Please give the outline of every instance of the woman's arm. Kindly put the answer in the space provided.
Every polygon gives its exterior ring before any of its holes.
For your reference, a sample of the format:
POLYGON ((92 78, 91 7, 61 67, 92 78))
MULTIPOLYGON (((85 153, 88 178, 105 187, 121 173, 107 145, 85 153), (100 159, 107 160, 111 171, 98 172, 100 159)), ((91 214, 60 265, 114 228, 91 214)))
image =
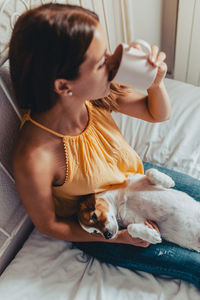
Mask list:
POLYGON ((136 246, 145 247, 147 247, 151 244, 138 238, 132 238, 129 234, 127 230, 127 229, 120 230, 117 235, 114 239, 106 239, 100 234, 91 234, 82 229, 77 221, 71 219, 71 220, 67 219, 69 220, 62 221, 58 221, 54 222, 47 228, 44 231, 40 230, 43 233, 50 236, 60 239, 73 242, 108 242, 115 243, 130 244, 136 246))
POLYGON ((170 119, 171 107, 170 100, 163 81, 167 71, 167 66, 164 62, 166 56, 164 52, 159 52, 158 46, 152 46, 152 52, 149 58, 149 61, 155 68, 157 65, 158 69, 157 75, 154 82, 151 87, 147 90, 148 96, 141 93, 137 92, 133 90, 129 92, 126 96, 122 96, 117 98, 117 103, 119 106, 119 111, 122 113, 144 120, 150 122, 161 122, 170 119))
POLYGON ((21 199, 27 212, 35 226, 41 233, 60 239, 68 241, 102 242, 106 242, 130 244, 137 246, 145 247, 150 246, 148 242, 136 238, 134 239, 129 235, 127 230, 120 231, 115 239, 107 240, 99 234, 89 234, 81 228, 78 222, 72 219, 61 221, 56 217, 54 205, 52 197, 52 187, 53 175, 51 164, 51 160, 46 153, 26 156, 14 159, 14 172, 17 189, 21 199))

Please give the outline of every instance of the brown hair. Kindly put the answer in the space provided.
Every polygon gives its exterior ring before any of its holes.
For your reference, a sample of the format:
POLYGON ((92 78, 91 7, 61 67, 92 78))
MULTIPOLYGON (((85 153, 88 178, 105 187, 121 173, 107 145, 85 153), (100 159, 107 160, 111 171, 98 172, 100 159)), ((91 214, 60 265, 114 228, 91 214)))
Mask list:
POLYGON ((86 52, 92 40, 98 22, 98 18, 96 14, 86 9, 77 6, 51 3, 52 4, 46 4, 30 10, 21 15, 18 19, 15 25, 10 42, 10 48, 9 53, 11 77, 16 96, 17 101, 21 109, 30 109, 34 113, 41 112, 49 109, 55 104, 54 81, 58 78, 64 78, 69 80, 73 80, 79 76, 79 66, 84 61, 86 52))
MULTIPOLYGON (((40 113, 49 109, 54 105, 57 98, 54 89, 54 81, 58 78, 64 78, 70 80, 78 78, 79 74, 79 68, 85 59, 85 54, 93 38, 94 32, 99 20, 97 15, 93 12, 79 6, 71 5, 50 3, 52 4, 46 4, 30 10, 21 15, 18 19, 14 27, 10 42, 9 58, 10 60, 10 72, 17 102, 21 109, 29 109, 34 113, 40 113)), ((120 93, 120 88, 112 85, 112 91, 108 97, 93 101, 94 104, 108 109, 116 109, 115 100, 117 93, 120 93)))

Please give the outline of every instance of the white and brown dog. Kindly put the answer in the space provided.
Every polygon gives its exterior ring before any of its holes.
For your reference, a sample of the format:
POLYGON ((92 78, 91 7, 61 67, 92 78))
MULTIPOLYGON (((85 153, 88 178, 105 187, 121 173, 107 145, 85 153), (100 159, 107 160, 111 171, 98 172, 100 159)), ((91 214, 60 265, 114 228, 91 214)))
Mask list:
POLYGON ((126 183, 121 187, 103 192, 96 195, 92 194, 87 196, 84 196, 80 203, 80 207, 78 215, 79 221, 83 229, 90 233, 101 233, 107 240, 115 237, 119 229, 119 225, 127 228, 130 235, 135 238, 140 238, 153 244, 162 242, 161 236, 165 239, 186 248, 192 249, 200 252, 200 203, 195 200, 186 193, 169 188, 174 186, 174 182, 169 176, 154 169, 148 169, 145 175, 137 174, 129 177, 126 183), (152 220, 158 225, 161 235, 154 229, 148 227, 145 223, 148 220, 152 220))

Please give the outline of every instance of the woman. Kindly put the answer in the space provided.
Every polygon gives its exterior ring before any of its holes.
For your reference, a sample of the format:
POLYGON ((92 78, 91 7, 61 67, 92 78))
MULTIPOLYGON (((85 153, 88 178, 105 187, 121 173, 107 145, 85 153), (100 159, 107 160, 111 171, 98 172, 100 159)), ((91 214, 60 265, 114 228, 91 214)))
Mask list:
MULTIPOLYGON (((76 245, 92 255, 96 255, 99 259, 130 268, 142 269, 151 272, 165 274, 170 273, 163 270, 157 272, 156 267, 150 268, 150 262, 156 255, 152 251, 146 241, 131 238, 126 229, 120 231, 116 238, 110 241, 97 234, 91 235, 81 229, 75 217, 81 195, 102 191, 115 185, 123 183, 130 174, 143 173, 143 164, 138 156, 122 137, 110 114, 110 110, 116 110, 122 113, 151 122, 160 122, 168 119, 170 115, 170 101, 163 82, 167 68, 164 62, 165 54, 154 45, 148 62, 154 66, 158 66, 157 78, 148 90, 148 97, 135 91, 111 84, 111 78, 117 62, 115 55, 110 55, 107 50, 105 36, 96 14, 81 7, 57 4, 47 4, 24 13, 16 22, 11 39, 9 56, 11 76, 18 104, 21 109, 30 110, 24 116, 19 137, 15 149, 13 166, 16 183, 19 194, 26 209, 36 228, 43 233, 67 241, 78 242, 76 245), (138 259, 138 266, 134 261, 137 252, 139 256, 145 253, 141 250, 147 250, 147 267, 142 267, 138 259), (131 248, 133 264, 127 262, 126 256, 131 248), (123 244, 128 244, 141 247, 131 247, 123 244), (95 242, 101 242, 97 248, 95 242), (102 249, 98 254, 97 249, 102 249), (123 254, 118 255, 118 251, 123 254)), ((156 225, 149 221, 149 226, 157 229, 156 225)), ((172 271, 169 275, 175 275, 172 271)), ((183 276, 177 276, 189 280, 183 276)))

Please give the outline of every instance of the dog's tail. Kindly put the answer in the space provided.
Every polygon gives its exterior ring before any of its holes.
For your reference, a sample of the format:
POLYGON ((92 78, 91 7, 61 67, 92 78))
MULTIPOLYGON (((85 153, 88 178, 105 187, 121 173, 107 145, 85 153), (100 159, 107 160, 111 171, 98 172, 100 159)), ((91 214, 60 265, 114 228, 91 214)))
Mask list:
POLYGON ((175 184, 171 177, 157 170, 158 169, 151 168, 146 171, 145 174, 150 182, 151 184, 156 185, 160 185, 165 188, 170 188, 174 186, 175 186, 175 184))

